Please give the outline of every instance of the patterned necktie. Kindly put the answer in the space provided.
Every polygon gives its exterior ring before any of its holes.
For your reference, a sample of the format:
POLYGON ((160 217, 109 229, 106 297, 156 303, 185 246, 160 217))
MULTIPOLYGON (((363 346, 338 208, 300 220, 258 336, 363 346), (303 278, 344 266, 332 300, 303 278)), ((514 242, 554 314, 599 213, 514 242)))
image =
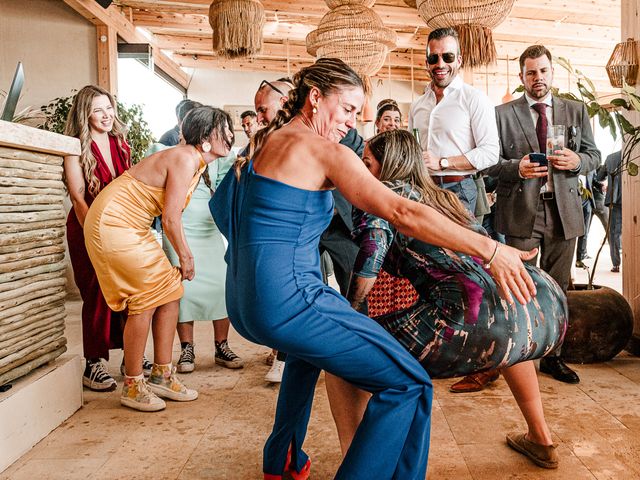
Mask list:
POLYGON ((546 114, 546 110, 547 106, 545 103, 536 103, 531 106, 538 113, 538 117, 536 125, 536 132, 539 143, 540 149, 540 153, 546 153, 547 131, 548 126, 548 122, 546 114))

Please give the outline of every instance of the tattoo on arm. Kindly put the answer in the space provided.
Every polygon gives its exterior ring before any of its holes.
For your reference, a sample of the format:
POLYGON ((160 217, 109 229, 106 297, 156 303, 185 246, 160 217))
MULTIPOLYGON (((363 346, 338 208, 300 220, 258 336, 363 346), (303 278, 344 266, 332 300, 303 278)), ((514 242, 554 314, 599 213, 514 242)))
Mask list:
POLYGON ((362 312, 366 304, 366 298, 376 278, 371 279, 360 277, 356 275, 352 275, 349 289, 347 297, 352 307, 356 310, 362 312))

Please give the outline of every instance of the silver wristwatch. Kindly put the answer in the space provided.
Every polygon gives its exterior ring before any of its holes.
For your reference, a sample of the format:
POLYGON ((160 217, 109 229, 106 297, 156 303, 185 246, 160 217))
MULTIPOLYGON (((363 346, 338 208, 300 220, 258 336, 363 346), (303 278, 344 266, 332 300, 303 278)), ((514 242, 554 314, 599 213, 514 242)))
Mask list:
POLYGON ((445 169, 449 168, 450 164, 448 158, 441 158, 439 161, 439 166, 441 170, 445 170, 445 169))

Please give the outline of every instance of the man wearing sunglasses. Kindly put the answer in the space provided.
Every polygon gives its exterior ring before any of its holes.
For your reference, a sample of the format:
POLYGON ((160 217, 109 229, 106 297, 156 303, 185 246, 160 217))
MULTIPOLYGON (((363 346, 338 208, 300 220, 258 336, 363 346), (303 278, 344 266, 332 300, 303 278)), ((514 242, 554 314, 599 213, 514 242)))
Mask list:
MULTIPOLYGON (((583 235, 585 228, 578 177, 596 169, 600 163, 601 155, 595 144, 587 109, 582 102, 567 100, 552 95, 553 70, 551 53, 543 45, 534 45, 527 48, 519 58, 520 78, 526 93, 520 98, 496 107, 496 116, 501 143, 500 162, 488 172, 498 178, 495 223, 497 230, 506 235, 506 244, 523 249, 540 248, 540 266, 566 291, 568 287, 577 237, 583 235), (547 152, 547 132, 551 125, 565 125, 564 148, 547 152), (530 160, 530 153, 538 153, 539 161, 530 160)), ((563 363, 558 350, 540 360, 540 371, 566 383, 579 383, 579 376, 563 363)))
POLYGON ((280 110, 288 98, 288 93, 293 87, 290 81, 286 78, 282 78, 272 82, 265 80, 261 82, 254 98, 254 102, 257 115, 257 121, 259 125, 264 126, 268 125, 274 118, 278 110, 280 110))
POLYGON ((418 129, 425 163, 435 183, 457 195, 471 213, 475 213, 478 191, 473 177, 477 172, 498 163, 499 143, 495 120, 494 106, 484 93, 464 83, 458 73, 462 64, 457 33, 452 27, 433 30, 428 36, 426 65, 431 77, 431 82, 420 97, 411 106, 409 116, 409 130, 418 129))

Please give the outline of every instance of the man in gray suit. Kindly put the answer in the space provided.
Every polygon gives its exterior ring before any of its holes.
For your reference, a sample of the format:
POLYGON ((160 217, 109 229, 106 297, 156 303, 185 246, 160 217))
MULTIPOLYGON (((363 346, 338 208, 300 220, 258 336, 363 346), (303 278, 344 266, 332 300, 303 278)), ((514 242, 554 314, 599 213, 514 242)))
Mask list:
MULTIPOLYGON (((542 45, 534 45, 527 48, 520 57, 520 78, 525 90, 523 97, 496 107, 496 115, 501 147, 499 164, 489 170, 489 174, 498 177, 495 228, 505 235, 507 244, 523 250, 540 247, 540 267, 552 276, 565 292, 570 281, 570 273, 577 237, 584 234, 582 202, 578 187, 578 177, 596 169, 600 162, 600 153, 595 144, 587 110, 583 103, 552 96, 553 69, 551 53, 542 45), (565 125, 565 149, 547 152, 546 132, 551 125, 565 125), (531 161, 529 155, 533 152, 547 153, 548 166, 531 161)), ((565 365, 557 352, 542 359, 540 365, 541 372, 551 374, 555 379, 569 383, 579 383, 578 375, 565 365)))
POLYGON ((598 179, 601 180, 607 179, 607 189, 604 203, 610 209, 611 215, 609 226, 609 239, 610 253, 612 264, 612 272, 616 273, 620 272, 621 256, 620 252, 621 248, 622 218, 622 192, 620 167, 622 160, 622 155, 621 151, 617 151, 607 157, 603 166, 598 172, 598 179))

